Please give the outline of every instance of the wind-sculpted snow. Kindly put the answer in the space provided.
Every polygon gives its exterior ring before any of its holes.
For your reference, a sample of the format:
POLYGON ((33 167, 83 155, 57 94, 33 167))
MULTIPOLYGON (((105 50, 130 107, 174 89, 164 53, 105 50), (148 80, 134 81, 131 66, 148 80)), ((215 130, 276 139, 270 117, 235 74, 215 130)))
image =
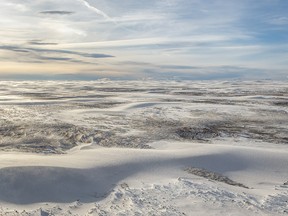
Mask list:
POLYGON ((2 82, 0 101, 1 124, 0 129, 0 148, 6 150, 13 150, 53 153, 61 153, 82 143, 90 143, 108 147, 115 146, 133 148, 150 148, 146 143, 164 139, 178 140, 185 139, 208 142, 214 139, 223 139, 227 137, 236 139, 241 138, 284 144, 288 143, 288 126, 287 104, 288 92, 287 83, 251 82, 206 82, 199 83, 171 82, 56 82, 2 82))
POLYGON ((160 216, 199 215, 233 215, 237 216, 252 215, 288 215, 287 175, 288 171, 288 83, 284 81, 229 81, 186 82, 162 81, 100 81, 76 81, 1 81, 0 89, 0 215, 15 216, 50 216, 83 215, 87 216, 154 215, 160 216))
MULTIPOLYGON (((287 193, 275 196, 270 196, 259 202, 256 198, 245 193, 240 193, 234 192, 212 185, 208 182, 204 182, 194 181, 188 178, 180 178, 164 185, 155 184, 151 185, 143 185, 142 189, 136 188, 130 188, 128 184, 123 183, 113 190, 107 198, 100 202, 92 204, 83 215, 92 216, 128 215, 126 216, 143 215, 168 216, 188 216, 197 213, 200 215, 277 215, 286 215, 287 211, 287 205, 285 201, 287 198, 287 193), (178 206, 186 206, 193 206, 189 212, 183 210, 179 210, 178 206)), ((63 207, 55 206, 48 204, 36 210, 21 212, 10 211, 4 215, 13 216, 52 215, 57 215, 66 216, 71 215, 75 216, 80 214, 72 213, 74 211, 78 211, 84 206, 79 200, 66 205, 63 207)))

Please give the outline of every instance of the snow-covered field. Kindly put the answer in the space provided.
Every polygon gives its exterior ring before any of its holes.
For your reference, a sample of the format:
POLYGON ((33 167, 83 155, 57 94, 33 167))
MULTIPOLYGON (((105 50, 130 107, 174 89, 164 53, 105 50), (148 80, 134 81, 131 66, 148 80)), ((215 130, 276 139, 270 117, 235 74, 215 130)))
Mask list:
POLYGON ((1 81, 0 89, 0 215, 46 216, 51 215, 134 215, 244 215, 288 215, 288 83, 272 81, 227 82, 221 81, 200 82, 116 81, 99 80, 91 82, 37 81, 32 82, 1 81))

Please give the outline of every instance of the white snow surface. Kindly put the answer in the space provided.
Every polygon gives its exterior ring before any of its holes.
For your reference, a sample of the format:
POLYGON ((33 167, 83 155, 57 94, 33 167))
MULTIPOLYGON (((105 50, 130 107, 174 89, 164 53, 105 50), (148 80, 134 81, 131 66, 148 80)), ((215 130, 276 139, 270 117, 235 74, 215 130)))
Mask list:
POLYGON ((152 215, 158 216, 203 215, 262 215, 288 215, 288 116, 288 83, 267 81, 259 82, 227 82, 219 81, 211 82, 104 81, 82 82, 39 81, 29 82, 2 81, 0 91, 0 162, 0 215, 14 216, 19 215, 24 216, 85 215, 89 216, 152 215), (247 188, 235 186, 188 173, 184 169, 193 167, 222 175, 246 186, 247 188))

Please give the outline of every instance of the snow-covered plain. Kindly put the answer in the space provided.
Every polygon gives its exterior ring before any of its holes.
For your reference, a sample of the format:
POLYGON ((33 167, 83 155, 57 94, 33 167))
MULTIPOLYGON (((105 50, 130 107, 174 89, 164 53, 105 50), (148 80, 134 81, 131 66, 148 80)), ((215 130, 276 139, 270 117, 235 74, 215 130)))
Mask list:
POLYGON ((288 215, 288 83, 272 81, 228 81, 190 82, 162 81, 114 81, 101 80, 92 82, 28 81, 30 82, 1 81, 0 89, 0 215, 46 216, 54 215, 177 215, 288 215))

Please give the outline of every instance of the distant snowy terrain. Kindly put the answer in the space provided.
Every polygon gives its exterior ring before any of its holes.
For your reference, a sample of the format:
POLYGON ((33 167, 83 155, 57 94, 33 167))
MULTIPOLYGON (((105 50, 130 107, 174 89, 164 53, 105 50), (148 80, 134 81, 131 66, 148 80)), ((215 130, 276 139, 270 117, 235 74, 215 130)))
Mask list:
POLYGON ((45 215, 201 215, 288 215, 288 83, 272 81, 209 81, 205 82, 147 81, 113 81, 104 80, 91 82, 61 81, 1 81, 0 93, 0 215, 45 215))

